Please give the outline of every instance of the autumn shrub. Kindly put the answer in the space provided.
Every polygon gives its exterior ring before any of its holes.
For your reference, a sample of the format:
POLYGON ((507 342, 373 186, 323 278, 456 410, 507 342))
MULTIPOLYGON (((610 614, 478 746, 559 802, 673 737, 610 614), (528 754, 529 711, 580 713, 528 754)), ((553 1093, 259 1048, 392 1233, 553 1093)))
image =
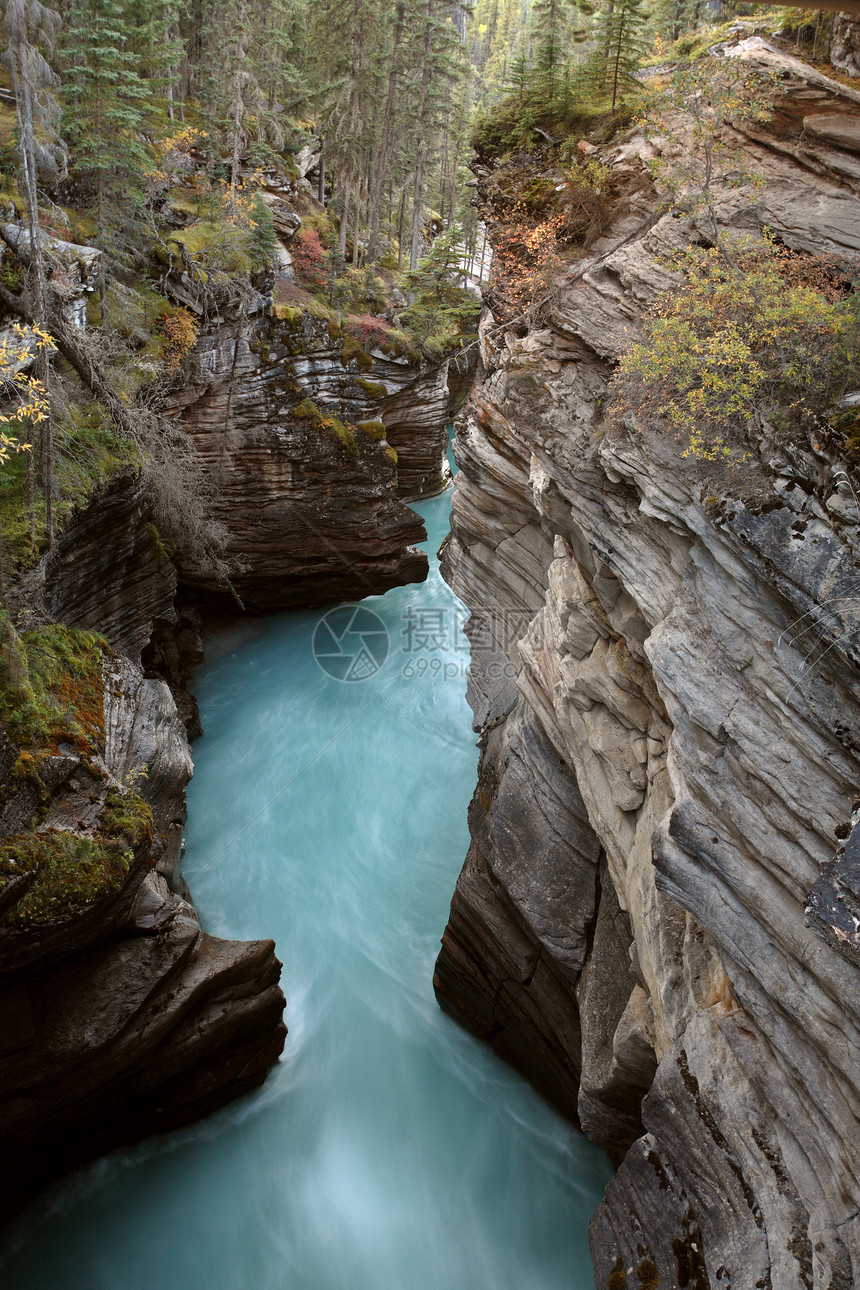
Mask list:
POLYGON ((711 461, 741 457, 763 439, 784 444, 800 442, 836 402, 850 382, 860 377, 856 297, 849 293, 838 266, 829 261, 788 251, 768 236, 736 238, 717 247, 693 247, 672 262, 685 275, 680 285, 659 297, 645 325, 643 342, 633 345, 622 358, 611 386, 610 417, 613 424, 675 432, 685 444, 685 454, 711 461))
POLYGON ((159 319, 156 325, 162 341, 164 372, 170 375, 175 374, 179 369, 185 356, 196 343, 199 329, 194 317, 185 307, 180 307, 164 315, 159 319))
POLYGON ((322 288, 326 282, 326 253, 322 245, 317 228, 309 228, 302 226, 292 243, 290 251, 297 276, 313 288, 322 288))
POLYGON ((565 215, 557 213, 543 220, 534 220, 522 215, 513 218, 494 232, 494 254, 491 280, 492 302, 495 312, 502 317, 524 312, 563 264, 559 248, 559 238, 565 223, 565 215))
POLYGON ((609 226, 614 203, 614 186, 617 181, 608 167, 593 158, 582 157, 567 170, 565 187, 557 194, 557 203, 562 219, 557 235, 559 242, 586 251, 609 226))
POLYGON ((385 321, 368 313, 360 315, 348 315, 346 321, 346 330, 361 346, 365 350, 377 349, 389 341, 392 329, 385 321))

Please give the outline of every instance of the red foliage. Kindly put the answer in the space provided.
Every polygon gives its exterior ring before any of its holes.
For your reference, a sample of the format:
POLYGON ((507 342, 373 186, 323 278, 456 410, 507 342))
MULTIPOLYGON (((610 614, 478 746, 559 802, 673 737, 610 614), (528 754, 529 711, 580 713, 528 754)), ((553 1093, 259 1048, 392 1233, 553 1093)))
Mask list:
POLYGON ((361 345, 363 349, 367 350, 379 347, 388 337, 391 329, 383 320, 366 313, 362 315, 348 315, 347 324, 349 332, 361 345))
POLYGON ((322 287, 325 282, 326 253, 321 243, 318 231, 313 228, 302 227, 290 248, 296 274, 313 287, 322 287))

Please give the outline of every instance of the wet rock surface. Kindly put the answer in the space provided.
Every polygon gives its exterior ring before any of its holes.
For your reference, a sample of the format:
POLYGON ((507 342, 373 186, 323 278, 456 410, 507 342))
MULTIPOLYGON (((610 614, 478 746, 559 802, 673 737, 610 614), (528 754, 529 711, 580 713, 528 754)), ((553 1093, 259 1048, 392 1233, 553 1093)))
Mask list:
MULTIPOLYGON (((167 684, 144 675, 130 660, 119 656, 106 661, 104 677, 104 740, 101 755, 85 760, 73 753, 55 758, 41 777, 51 796, 41 807, 38 830, 96 836, 108 796, 132 782, 152 810, 153 831, 136 845, 121 886, 82 909, 68 910, 61 901, 51 915, 17 923, 13 916, 29 885, 12 878, 0 892, 0 1196, 6 1216, 18 1210, 52 1177, 125 1143, 193 1121, 260 1083, 282 1050, 285 1033, 279 964, 271 941, 228 942, 204 934, 192 905, 183 896, 179 860, 186 785, 193 769, 186 737, 167 684)), ((36 804, 23 802, 13 771, 19 750, 7 739, 0 784, 5 804, 3 839, 21 833, 21 807, 29 819, 36 804)))
MULTIPOLYGON (((857 671, 857 516, 838 488, 838 463, 802 455, 784 470, 766 507, 709 497, 709 484, 668 438, 605 435, 600 416, 613 363, 638 330, 646 304, 673 283, 664 258, 698 236, 687 219, 658 215, 642 175, 650 146, 633 133, 605 157, 630 184, 605 238, 560 281, 544 324, 520 339, 484 330, 485 375, 454 447, 460 467, 443 570, 472 612, 470 698, 484 751, 471 822, 473 840, 436 966, 440 1002, 517 1065, 562 1110, 624 1159, 591 1226, 596 1285, 846 1290, 860 1279, 860 1195, 855 1164, 860 1137, 860 974, 856 950, 856 848, 848 830, 860 767, 860 678, 857 671)), ((721 193, 716 214, 725 229, 777 228, 788 247, 846 255, 857 245, 860 203, 844 150, 811 154, 801 137, 803 117, 815 112, 859 117, 855 92, 797 68, 785 70, 806 87, 805 108, 775 117, 774 135, 745 141, 767 182, 754 196, 721 193)), ((742 55, 770 63, 756 44, 742 55)))

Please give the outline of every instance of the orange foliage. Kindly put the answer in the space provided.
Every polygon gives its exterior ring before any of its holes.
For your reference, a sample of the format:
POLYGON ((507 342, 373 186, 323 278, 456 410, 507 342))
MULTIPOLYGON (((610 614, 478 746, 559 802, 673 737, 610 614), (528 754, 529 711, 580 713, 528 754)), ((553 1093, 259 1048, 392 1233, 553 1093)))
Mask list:
POLYGON ((199 330, 197 321, 187 309, 181 307, 159 319, 158 328, 162 338, 162 347, 165 371, 169 374, 176 374, 185 356, 196 342, 199 330))
POLYGON ((529 307, 547 284, 550 277, 562 264, 557 242, 564 229, 565 215, 560 213, 538 222, 519 215, 495 232, 492 277, 494 307, 505 313, 521 313, 529 307))

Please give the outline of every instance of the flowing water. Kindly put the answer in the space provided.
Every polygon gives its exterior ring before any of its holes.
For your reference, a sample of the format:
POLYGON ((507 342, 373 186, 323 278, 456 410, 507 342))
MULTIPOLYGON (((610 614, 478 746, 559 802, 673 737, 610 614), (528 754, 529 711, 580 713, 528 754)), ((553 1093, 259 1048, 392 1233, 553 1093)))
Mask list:
POLYGON ((196 747, 185 870, 206 930, 232 938, 275 937, 283 963, 289 1033, 285 1054, 262 1090, 190 1129, 115 1154, 59 1185, 17 1225, 0 1266, 2 1290, 592 1290, 586 1226, 610 1173, 606 1158, 558 1118, 521 1080, 441 1013, 432 997, 432 968, 455 880, 467 848, 466 806, 475 782, 477 756, 464 695, 466 663, 460 607, 441 579, 434 556, 447 528, 450 496, 442 495, 419 506, 429 529, 430 580, 362 602, 386 625, 389 649, 379 626, 337 615, 319 628, 320 613, 295 613, 232 626, 211 636, 198 692, 206 735, 196 747), (328 671, 347 670, 331 639, 365 646, 353 652, 353 681, 333 680, 315 660, 313 644, 328 671))

